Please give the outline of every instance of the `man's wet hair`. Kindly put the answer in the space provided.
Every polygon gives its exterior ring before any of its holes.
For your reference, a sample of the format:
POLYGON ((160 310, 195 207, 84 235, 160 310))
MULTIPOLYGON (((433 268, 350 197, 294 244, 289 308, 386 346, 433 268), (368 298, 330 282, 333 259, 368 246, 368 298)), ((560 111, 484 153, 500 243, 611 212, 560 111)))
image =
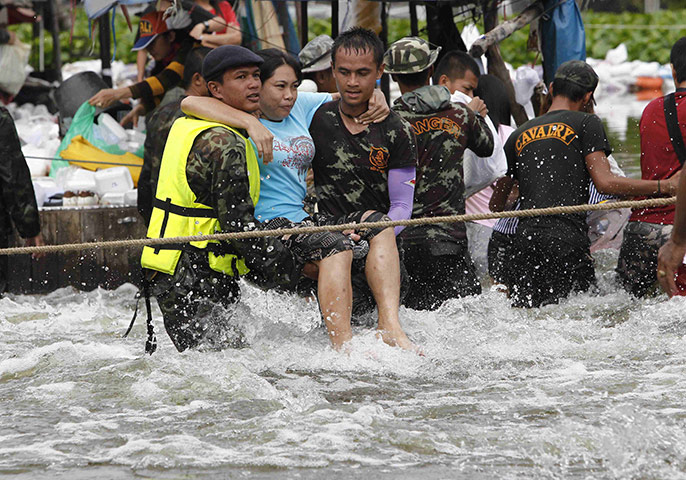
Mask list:
POLYGON ((181 86, 185 89, 190 87, 194 74, 197 73, 202 76, 202 65, 205 57, 212 49, 207 47, 196 47, 189 52, 184 63, 184 69, 182 82, 181 86))
POLYGON ((681 37, 672 47, 670 55, 670 63, 673 65, 676 72, 676 80, 678 84, 686 81, 686 37, 681 37))
POLYGON ((446 75, 451 81, 464 78, 465 74, 469 70, 478 78, 481 73, 478 65, 472 56, 465 52, 454 50, 445 54, 436 67, 433 77, 434 84, 438 84, 439 79, 442 75, 446 75))
POLYGON ((566 98, 573 102, 577 102, 583 99, 583 98, 589 91, 589 90, 565 79, 557 78, 553 80, 552 87, 552 93, 553 97, 561 96, 566 98))
POLYGON ((404 74, 393 74, 392 76, 396 82, 412 87, 420 87, 425 85, 431 73, 431 67, 419 72, 404 74))
POLYGON ((335 65, 336 56, 338 49, 349 50, 359 54, 364 54, 371 51, 377 68, 381 66, 383 62, 384 48, 382 42, 376 33, 370 30, 360 27, 354 27, 339 35, 335 40, 332 49, 332 65, 335 65))
POLYGON ((274 73, 280 66, 285 65, 290 66, 293 70, 297 78, 298 82, 302 82, 303 76, 299 60, 295 56, 276 48, 268 48, 256 52, 264 61, 260 67, 260 79, 263 84, 274 75, 274 73))

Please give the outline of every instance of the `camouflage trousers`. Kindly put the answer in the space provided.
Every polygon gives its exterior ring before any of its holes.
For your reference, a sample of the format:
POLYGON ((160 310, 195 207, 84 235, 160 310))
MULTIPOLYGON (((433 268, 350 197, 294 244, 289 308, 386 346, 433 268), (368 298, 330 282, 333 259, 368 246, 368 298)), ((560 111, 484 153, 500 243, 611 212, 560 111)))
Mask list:
POLYGON ((648 295, 657 285, 656 271, 657 267, 657 257, 659 248, 668 241, 672 231, 673 225, 666 225, 635 221, 630 221, 624 229, 624 235, 616 270, 619 280, 627 291, 639 298, 648 295))
POLYGON ((159 272, 148 271, 147 277, 150 283, 151 294, 156 297, 163 316, 165 329, 178 351, 200 347, 211 349, 218 349, 243 346, 244 342, 243 333, 232 318, 236 304, 240 298, 240 288, 236 278, 215 271, 210 268, 205 255, 193 252, 183 252, 174 275, 169 275, 159 272))

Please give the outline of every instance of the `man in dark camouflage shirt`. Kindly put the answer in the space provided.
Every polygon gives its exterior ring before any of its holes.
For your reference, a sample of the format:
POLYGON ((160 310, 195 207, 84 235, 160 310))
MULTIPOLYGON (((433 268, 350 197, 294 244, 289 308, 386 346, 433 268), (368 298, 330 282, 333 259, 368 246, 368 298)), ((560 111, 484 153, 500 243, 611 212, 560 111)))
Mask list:
POLYGON ((144 161, 138 182, 138 197, 137 204, 138 210, 148 226, 152 210, 152 201, 157 183, 162 156, 169 132, 175 120, 185 115, 180 106, 182 99, 186 96, 208 96, 207 86, 201 72, 204 58, 211 49, 204 47, 198 47, 191 51, 186 59, 183 80, 184 95, 176 100, 156 109, 150 117, 147 123, 146 137, 144 147, 144 161))
MULTIPOLYGON (((29 169, 24 158, 14 122, 7 109, 0 107, 0 249, 8 246, 13 223, 21 237, 25 239, 25 246, 38 246, 43 245, 39 215, 29 169)), ((7 256, 0 256, 0 296, 5 292, 7 276, 7 256)))
MULTIPOLYGON (((332 48, 332 61, 336 82, 341 95, 340 100, 327 103, 319 107, 309 128, 315 144, 315 155, 312 165, 320 212, 332 217, 334 221, 357 213, 361 222, 392 218, 394 220, 410 217, 416 164, 416 147, 411 127, 392 112, 383 122, 364 125, 358 119, 368 108, 376 83, 383 73, 383 44, 374 32, 356 27, 343 33, 336 39, 332 48)), ((399 255, 393 228, 371 230, 374 235, 365 235, 369 242, 369 252, 365 259, 353 262, 353 315, 370 312, 378 307, 378 328, 380 336, 386 343, 412 350, 416 349, 399 325, 400 287, 401 283, 399 255)))
MULTIPOLYGON (((403 95, 395 101, 393 108, 400 116, 411 124, 417 139, 418 164, 413 213, 414 218, 465 214, 463 170, 463 153, 467 147, 480 156, 491 155, 493 148, 493 137, 483 118, 462 104, 451 104, 449 90, 443 86, 429 86, 429 79, 440 48, 432 52, 427 42, 417 37, 406 37, 394 43, 385 54, 386 71, 392 74, 403 95)), ((448 224, 444 223, 406 228, 399 236, 403 239, 404 259, 410 278, 410 294, 405 300, 405 306, 417 309, 435 309, 446 299, 481 293, 481 289, 468 251, 465 225, 461 222, 448 224)))
MULTIPOLYGON (((241 341, 240 335, 236 336, 232 315, 221 308, 231 308, 240 298, 240 289, 236 277, 218 272, 209 267, 207 250, 183 249, 173 276, 150 269, 148 277, 152 282, 152 292, 156 297, 164 316, 165 328, 179 351, 199 346, 214 348, 238 345, 241 341)), ((185 170, 185 178, 198 203, 212 208, 223 232, 251 230, 259 223, 255 218, 246 155, 246 139, 223 127, 211 127, 197 135, 188 155, 185 170)), ((250 51, 239 46, 224 46, 216 49, 205 57, 202 73, 207 80, 209 93, 236 109, 251 113, 258 109, 260 87, 259 64, 263 61, 250 51)), ((251 271, 252 280, 263 288, 293 289, 302 272, 304 266, 297 256, 287 249, 278 237, 264 237, 219 243, 227 254, 234 254, 243 259, 251 271)), ((175 180, 159 177, 157 196, 163 183, 175 180)), ((154 210, 150 225, 156 220, 154 210)))

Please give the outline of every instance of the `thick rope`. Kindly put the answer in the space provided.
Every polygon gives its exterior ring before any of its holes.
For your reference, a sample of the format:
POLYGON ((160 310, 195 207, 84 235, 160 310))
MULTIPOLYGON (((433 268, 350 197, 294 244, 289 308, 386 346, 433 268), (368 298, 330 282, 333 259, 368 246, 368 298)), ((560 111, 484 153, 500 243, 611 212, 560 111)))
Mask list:
POLYGON ((604 202, 597 204, 588 204, 569 206, 563 206, 535 209, 448 216, 427 217, 393 221, 382 221, 306 227, 288 228, 268 230, 259 230, 179 237, 161 238, 150 238, 54 245, 6 248, 0 249, 0 255, 10 255, 75 251, 94 249, 107 249, 183 243, 199 241, 217 240, 221 241, 267 237, 278 237, 294 234, 304 234, 317 233, 325 231, 339 231, 355 229, 382 228, 400 226, 413 226, 443 223, 453 223, 489 219, 582 213, 588 211, 612 210, 623 208, 645 208, 671 205, 676 202, 676 197, 631 201, 604 202))

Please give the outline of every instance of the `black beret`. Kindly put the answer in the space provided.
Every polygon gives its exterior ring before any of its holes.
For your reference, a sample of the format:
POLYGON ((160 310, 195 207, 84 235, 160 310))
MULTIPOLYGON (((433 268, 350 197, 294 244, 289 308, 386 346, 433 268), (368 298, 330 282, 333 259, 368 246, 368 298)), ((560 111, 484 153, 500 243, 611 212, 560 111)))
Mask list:
POLYGON ((263 63, 263 59, 259 56, 248 49, 235 45, 225 45, 215 48, 207 54, 203 62, 202 69, 202 75, 205 81, 215 80, 222 76, 226 70, 240 66, 247 65, 259 65, 263 63))

